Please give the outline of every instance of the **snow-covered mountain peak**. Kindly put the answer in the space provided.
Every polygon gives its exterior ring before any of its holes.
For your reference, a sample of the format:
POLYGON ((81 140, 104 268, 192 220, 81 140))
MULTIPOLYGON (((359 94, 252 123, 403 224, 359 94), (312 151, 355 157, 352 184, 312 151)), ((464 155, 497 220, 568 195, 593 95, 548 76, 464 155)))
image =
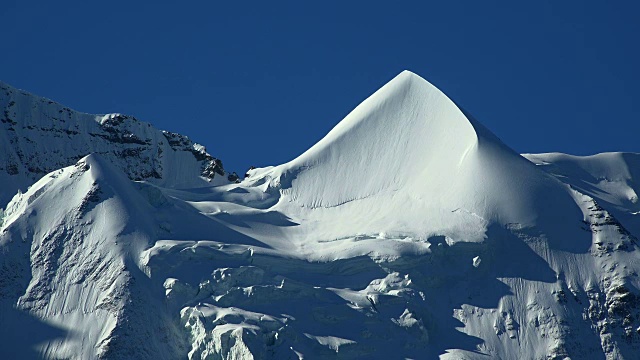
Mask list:
MULTIPOLYGON (((449 140, 455 137, 464 149, 474 146, 477 141, 477 135, 473 124, 447 96, 434 86, 419 76, 409 71, 403 71, 360 104, 340 122, 320 141, 293 162, 295 163, 319 161, 326 151, 337 152, 335 146, 347 146, 360 139, 375 140, 387 139, 391 140, 408 141, 414 139, 423 141, 433 153, 449 140)), ((371 144, 371 146, 379 145, 379 141, 371 144)), ((444 152, 449 147, 443 147, 444 152)))
POLYGON ((4 207, 13 194, 19 189, 23 191, 41 177, 51 171, 74 164, 79 159, 91 153, 98 153, 122 170, 131 180, 144 180, 170 187, 185 187, 228 183, 221 161, 210 155, 203 146, 193 142, 186 136, 156 129, 150 124, 139 120, 134 117, 120 114, 95 115, 78 112, 48 99, 33 95, 0 82, 0 180, 4 186, 0 191, 0 208, 4 207))
POLYGON ((636 359, 640 348, 640 296, 638 232, 639 154, 604 154, 588 157, 548 154, 519 156, 434 86, 411 72, 403 72, 358 106, 323 139, 290 163, 251 171, 243 182, 220 180, 218 162, 186 137, 158 130, 129 116, 81 114, 6 86, 0 94, 0 151, 0 196, 17 192, 0 216, 0 358, 161 359, 270 359, 333 358, 552 359, 579 358, 636 359))
MULTIPOLYGON (((161 328, 168 319, 157 321, 156 314, 148 313, 145 321, 126 324, 132 304, 138 308, 154 302, 145 291, 129 289, 129 284, 147 280, 138 254, 149 246, 155 225, 147 215, 154 210, 127 175, 108 159, 93 153, 81 159, 75 164, 53 172, 40 179, 24 193, 18 193, 8 205, 0 229, 0 247, 12 247, 18 257, 1 259, 0 271, 11 271, 13 280, 3 283, 3 292, 24 291, 22 295, 10 305, 1 302, 7 300, 0 295, 0 302, 4 306, 5 326, 20 328, 19 320, 8 310, 12 306, 28 308, 36 315, 50 319, 48 325, 58 329, 66 328, 71 330, 57 332, 57 338, 46 338, 54 343, 45 350, 51 358, 75 358, 124 357, 119 351, 127 352, 131 357, 133 353, 145 354, 140 340, 119 341, 120 337, 131 339, 131 333, 139 332, 156 321, 161 328), (30 255, 40 260, 32 268, 27 260, 30 255), (32 285, 27 289, 16 289, 28 283, 32 285), (51 286, 52 281, 59 285, 51 286)), ((15 351, 20 354, 30 349, 28 336, 22 333, 20 343, 15 351)), ((171 351, 172 346, 152 339, 164 351, 171 351)))
POLYGON ((116 176, 122 173, 118 168, 118 170, 109 162, 99 154, 92 153, 79 160, 75 165, 78 168, 82 168, 86 170, 91 176, 94 181, 100 181, 107 176, 116 176))
POLYGON ((307 151, 290 162, 276 167, 254 171, 246 183, 259 185, 267 182, 271 189, 279 191, 282 197, 279 206, 286 212, 321 208, 327 214, 343 212, 331 210, 342 206, 351 210, 359 219, 335 218, 337 224, 344 223, 345 232, 340 231, 341 226, 336 226, 331 233, 311 232, 323 236, 347 236, 357 232, 368 233, 409 231, 414 236, 444 235, 468 241, 479 241, 484 238, 487 226, 495 221, 502 224, 516 223, 523 227, 534 226, 541 218, 555 216, 555 208, 578 224, 582 216, 565 186, 509 148, 477 121, 469 116, 441 91, 417 75, 405 70, 364 101, 331 130, 325 137, 307 151), (384 209, 375 205, 385 203, 384 209))

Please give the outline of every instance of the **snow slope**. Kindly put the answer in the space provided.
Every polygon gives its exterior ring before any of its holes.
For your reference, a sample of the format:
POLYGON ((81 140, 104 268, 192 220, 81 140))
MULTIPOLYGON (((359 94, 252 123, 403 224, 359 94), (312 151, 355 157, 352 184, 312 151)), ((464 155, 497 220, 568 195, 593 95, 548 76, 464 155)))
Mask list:
MULTIPOLYGON (((484 239, 486 228, 490 223, 517 224, 522 227, 536 226, 556 238, 566 236, 565 229, 554 225, 559 218, 579 225, 583 215, 564 185, 511 150, 481 125, 469 117, 439 90, 415 74, 404 71, 356 108, 323 139, 302 155, 289 163, 262 172, 257 169, 248 182, 249 186, 266 182, 271 192, 279 191, 281 198, 275 208, 301 219, 305 245, 312 238, 321 240, 334 239, 360 233, 375 236, 380 233, 393 234, 400 233, 420 239, 435 235, 446 235, 454 241, 480 241, 484 239), (306 218, 323 216, 318 228, 308 229, 306 218), (326 221, 332 224, 330 230, 321 224, 326 221)), ((570 244, 558 243, 558 247, 570 247, 570 244)))
POLYGON ((640 203, 638 203, 638 192, 640 192, 640 186, 635 180, 640 178, 640 154, 632 153, 605 153, 583 157, 557 153, 549 153, 545 154, 524 154, 525 157, 550 174, 580 191, 593 197, 610 211, 631 231, 635 234, 640 233, 640 203))
MULTIPOLYGON (((4 207, 19 188, 21 192, 47 173, 73 164, 81 158, 91 153, 98 153, 124 171, 133 180, 146 180, 169 186, 193 186, 206 184, 217 174, 224 175, 222 163, 208 154, 203 146, 193 143, 185 136, 155 129, 151 125, 129 116, 118 114, 96 115, 80 113, 49 100, 22 91, 0 82, 0 159, 0 182, 4 185, 0 192, 0 209, 4 207)), ((216 179, 216 183, 226 183, 225 178, 221 176, 216 179)))
MULTIPOLYGON (((134 187, 133 183, 118 169, 98 155, 89 155, 73 166, 58 170, 40 179, 24 194, 16 195, 6 210, 0 243, 6 247, 2 261, 2 309, 9 312, 14 304, 16 309, 25 310, 32 316, 47 320, 41 327, 52 327, 60 331, 38 349, 47 358, 90 358, 101 357, 120 358, 127 357, 178 356, 179 341, 165 342, 162 338, 175 338, 176 327, 167 327, 169 316, 163 313, 162 303, 152 297, 153 291, 145 285, 149 280, 142 271, 137 254, 150 245, 149 230, 152 226, 141 214, 153 211, 134 187), (152 306, 155 302, 157 311, 151 312, 137 308, 152 306)), ((9 316, 9 322, 3 322, 4 331, 18 331, 21 345, 8 351, 14 358, 24 358, 30 341, 28 334, 31 330, 9 316)), ((9 344, 4 343, 3 347, 6 351, 9 344)))
POLYGON ((0 300, 7 325, 0 332, 0 356, 49 358, 258 359, 374 358, 451 359, 636 359, 640 353, 640 259, 636 236, 636 154, 602 154, 587 159, 558 154, 518 155, 428 82, 413 73, 403 72, 358 106, 322 140, 288 164, 252 170, 242 183, 183 186, 184 182, 137 178, 108 156, 93 154, 64 169, 53 171, 10 201, 0 223, 0 300), (38 334, 20 342, 14 340, 26 331, 38 334))

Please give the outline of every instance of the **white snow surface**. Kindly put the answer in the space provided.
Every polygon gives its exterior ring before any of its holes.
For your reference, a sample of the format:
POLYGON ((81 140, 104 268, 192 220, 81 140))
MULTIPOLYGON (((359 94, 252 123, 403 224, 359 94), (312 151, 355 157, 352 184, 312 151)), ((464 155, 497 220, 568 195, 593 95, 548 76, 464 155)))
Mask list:
MULTIPOLYGON (((262 172, 256 171, 246 183, 250 187, 266 182, 269 189, 277 189, 281 197, 274 208, 302 219, 313 217, 323 221, 304 221, 295 230, 306 234, 301 245, 309 246, 310 240, 340 239, 355 234, 400 234, 424 240, 433 235, 446 235, 455 241, 483 241, 487 225, 494 222, 505 224, 516 223, 523 227, 551 225, 551 220, 560 218, 579 222, 583 216, 563 184, 545 173, 511 150, 481 125, 469 117, 439 90, 415 74, 404 71, 357 107, 324 138, 305 153, 291 162, 262 172)), ((544 229, 549 232, 563 232, 556 225, 544 229)))
POLYGON ((214 184, 228 183, 221 165, 206 150, 203 146, 192 142, 186 136, 157 129, 133 117, 116 113, 103 115, 86 114, 72 110, 51 100, 33 95, 0 82, 0 183, 4 184, 0 192, 0 209, 4 207, 17 190, 25 191, 27 187, 51 171, 75 164, 81 158, 92 153, 100 154, 126 173, 133 180, 144 180, 171 187, 189 187, 209 185, 212 179, 214 184))
MULTIPOLYGON (((127 166, 104 151, 88 155, 72 165, 50 172, 11 200, 0 217, 0 358, 147 359, 383 359, 396 358, 427 359, 637 359, 640 355, 639 251, 636 236, 640 228, 635 179, 640 177, 640 155, 616 153, 579 157, 561 154, 516 154, 429 82, 406 70, 364 101, 319 142, 288 164, 251 170, 242 183, 207 182, 192 164, 177 179, 170 173, 184 164, 180 159, 164 168, 163 177, 135 178, 127 166)), ((0 181, 16 192, 22 174, 6 174, 0 181)), ((10 125, 19 129, 21 116, 15 116, 10 125)), ((21 166, 28 169, 32 160, 21 157, 21 166)), ((61 154, 71 150, 59 139, 61 154)), ((110 122, 101 117, 92 127, 110 122)), ((15 143, 1 145, 12 150, 15 143)))

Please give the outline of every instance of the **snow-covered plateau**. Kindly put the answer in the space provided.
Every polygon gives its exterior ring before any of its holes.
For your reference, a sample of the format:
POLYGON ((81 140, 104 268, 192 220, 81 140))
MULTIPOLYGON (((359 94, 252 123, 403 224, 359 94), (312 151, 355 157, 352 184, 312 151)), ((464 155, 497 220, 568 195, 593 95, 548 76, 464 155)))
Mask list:
POLYGON ((636 180, 640 178, 640 153, 607 153, 584 157, 561 154, 517 154, 430 83, 406 70, 365 100, 320 141, 288 164, 250 170, 243 180, 225 172, 220 161, 183 135, 161 131, 128 115, 85 115, 0 82, 0 358, 7 359, 534 359, 639 359, 640 355, 640 253, 636 236, 640 234, 640 207, 636 180))

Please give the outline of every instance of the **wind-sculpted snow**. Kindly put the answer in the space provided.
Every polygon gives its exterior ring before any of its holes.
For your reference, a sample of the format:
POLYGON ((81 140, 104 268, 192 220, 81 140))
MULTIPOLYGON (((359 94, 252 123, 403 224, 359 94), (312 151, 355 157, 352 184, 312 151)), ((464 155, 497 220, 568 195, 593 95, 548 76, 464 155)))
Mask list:
MULTIPOLYGON (((347 236, 357 233, 410 233, 421 238, 433 235, 448 235, 452 238, 468 241, 482 241, 488 222, 519 223, 525 226, 544 226, 558 218, 579 223, 580 212, 562 184, 508 148, 476 121, 470 118, 439 90, 415 74, 406 71, 400 74, 357 107, 324 138, 305 153, 289 163, 262 171, 253 171, 250 181, 258 182, 265 178, 271 187, 281 190, 282 198, 279 206, 286 212, 321 215, 325 221, 332 223, 330 230, 322 228, 304 231, 315 237, 324 239, 347 236), (349 217, 342 216, 346 210, 350 213, 349 217)), ((544 231, 558 232, 563 230, 553 225, 544 231)))
POLYGON ((288 164, 251 170, 242 183, 187 187, 153 178, 138 180, 107 156, 91 154, 71 166, 50 173, 11 200, 0 220, 0 320, 0 358, 209 359, 566 359, 636 359, 640 354, 640 254, 637 242, 637 154, 602 154, 587 159, 559 154, 518 155, 425 80, 405 71, 360 105, 315 146, 288 164))
POLYGON ((4 207, 18 189, 23 190, 49 172, 71 165, 88 154, 98 153, 121 169, 133 180, 145 180, 169 186, 195 186, 214 179, 216 174, 220 175, 215 183, 224 183, 222 163, 208 154, 203 146, 193 143, 185 136, 155 129, 149 124, 138 120, 133 117, 119 114, 95 115, 77 112, 47 99, 38 97, 16 89, 0 82, 0 161, 0 177, 3 187, 0 191, 0 208, 4 207))

